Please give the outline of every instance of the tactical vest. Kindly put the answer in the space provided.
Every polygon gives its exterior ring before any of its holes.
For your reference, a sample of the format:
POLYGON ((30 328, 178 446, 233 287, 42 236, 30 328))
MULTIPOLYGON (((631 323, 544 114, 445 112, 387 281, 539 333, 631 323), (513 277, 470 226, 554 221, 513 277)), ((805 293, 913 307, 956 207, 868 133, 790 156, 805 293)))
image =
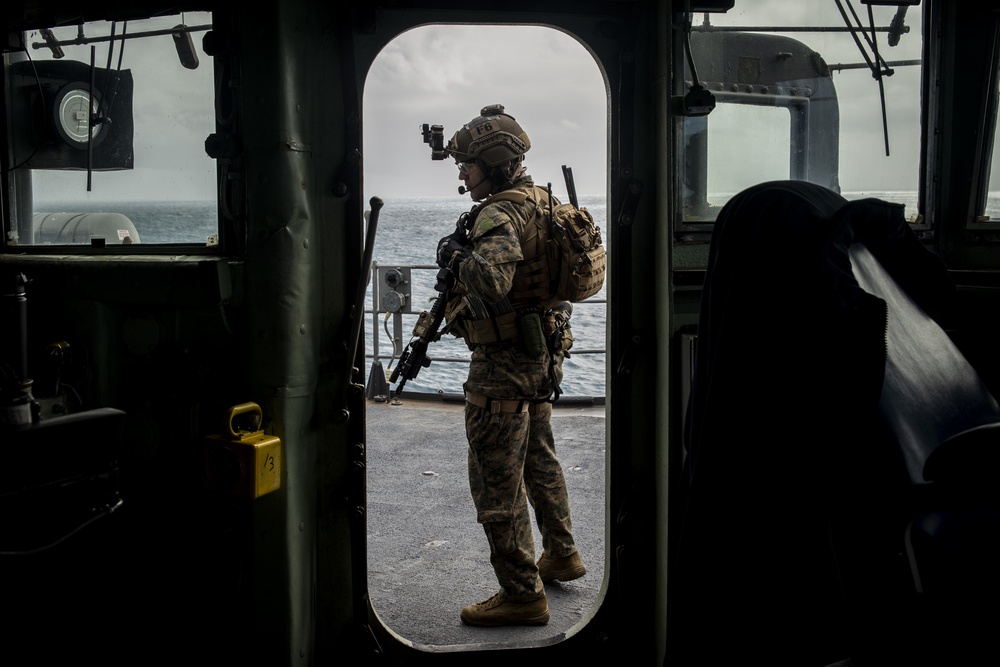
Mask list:
MULTIPOLYGON (((492 196, 490 201, 509 201, 522 209, 525 222, 520 234, 520 241, 523 258, 517 264, 508 298, 516 311, 534 307, 539 307, 544 311, 558 303, 554 292, 549 265, 547 242, 549 238, 548 226, 549 194, 544 190, 534 186, 531 193, 514 190, 503 191, 492 196)), ((558 201, 553 197, 552 205, 558 205, 558 201)))
MULTIPOLYGON (((522 254, 516 266, 510 290, 503 304, 486 304, 470 296, 466 296, 466 314, 461 323, 464 338, 470 346, 516 340, 520 337, 519 314, 532 310, 542 314, 560 302, 555 296, 550 275, 547 251, 549 194, 536 186, 528 186, 531 190, 513 189, 491 195, 475 212, 468 223, 470 229, 475 225, 475 218, 485 205, 499 201, 509 201, 518 209, 523 222, 517 230, 522 254)), ((545 330, 545 336, 553 333, 545 330)))

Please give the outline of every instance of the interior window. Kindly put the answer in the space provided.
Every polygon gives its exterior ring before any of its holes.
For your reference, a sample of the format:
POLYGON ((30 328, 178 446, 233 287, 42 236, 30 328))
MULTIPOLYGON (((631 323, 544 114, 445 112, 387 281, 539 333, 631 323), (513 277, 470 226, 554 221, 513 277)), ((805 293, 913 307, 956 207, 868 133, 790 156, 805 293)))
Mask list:
MULTIPOLYGON (((998 165, 998 155, 1000 151, 1000 117, 994 110, 995 116, 994 120, 993 141, 990 150, 988 185, 984 198, 981 194, 981 204, 977 213, 978 221, 995 221, 1000 220, 1000 165, 998 165)), ((994 109, 1000 104, 999 100, 994 100, 994 109)), ((996 63, 995 68, 1000 68, 1000 63, 996 63)))
POLYGON ((682 101, 696 82, 714 96, 715 108, 705 117, 699 117, 697 105, 681 122, 677 150, 683 158, 685 221, 689 225, 713 220, 722 204, 745 187, 777 177, 806 180, 826 186, 851 199, 875 196, 905 204, 908 219, 917 220, 921 133, 919 116, 921 37, 920 8, 871 6, 875 35, 873 39, 866 5, 856 16, 849 11, 849 3, 806 0, 779 8, 767 3, 744 3, 739 10, 693 17, 689 36, 694 68, 685 57, 675 73, 675 96, 682 101), (704 139, 692 141, 699 131, 706 133, 704 139), (761 114, 765 108, 782 113, 761 114))
POLYGON ((29 32, 24 35, 24 50, 11 57, 9 81, 11 100, 11 126, 17 194, 16 209, 5 238, 9 246, 53 245, 184 244, 215 245, 218 241, 216 163, 205 153, 205 140, 215 129, 213 60, 203 50, 202 37, 211 27, 211 14, 198 12, 127 22, 94 22, 29 32))
MULTIPOLYGON (((790 115, 788 110, 780 107, 731 104, 718 106, 709 117, 689 118, 685 123, 687 156, 702 155, 701 151, 693 150, 692 146, 703 140, 707 145, 707 177, 704 181, 705 193, 697 194, 697 181, 691 182, 692 188, 685 191, 685 218, 690 219, 714 219, 714 212, 726 202, 733 193, 763 181, 788 179, 790 175, 790 115), (740 161, 732 158, 731 147, 741 141, 748 134, 758 137, 760 142, 754 156, 754 170, 748 171, 740 161)), ((695 170, 695 165, 688 165, 688 169, 695 170)))

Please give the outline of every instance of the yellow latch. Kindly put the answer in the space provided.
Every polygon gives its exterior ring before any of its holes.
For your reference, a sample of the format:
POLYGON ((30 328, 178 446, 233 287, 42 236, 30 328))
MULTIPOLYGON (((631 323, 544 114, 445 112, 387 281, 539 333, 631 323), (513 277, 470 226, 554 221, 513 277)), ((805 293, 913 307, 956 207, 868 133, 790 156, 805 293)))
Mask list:
POLYGON ((205 438, 205 470, 207 483, 210 489, 244 498, 254 499, 281 488, 281 442, 278 437, 265 434, 259 428, 262 422, 262 411, 258 404, 249 402, 231 407, 228 412, 228 434, 210 435, 205 438))

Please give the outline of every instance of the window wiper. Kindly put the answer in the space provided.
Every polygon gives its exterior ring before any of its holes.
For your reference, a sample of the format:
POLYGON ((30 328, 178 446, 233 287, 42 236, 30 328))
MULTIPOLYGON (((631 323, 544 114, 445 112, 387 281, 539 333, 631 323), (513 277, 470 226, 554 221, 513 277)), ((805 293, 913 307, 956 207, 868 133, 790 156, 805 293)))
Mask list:
MULTIPOLYGON (((887 122, 887 117, 883 77, 893 75, 894 71, 879 54, 873 15, 872 4, 868 3, 868 12, 869 26, 871 33, 870 38, 850 1, 846 0, 855 23, 853 25, 844 8, 843 0, 834 0, 862 56, 867 64, 878 84, 880 100, 885 150, 886 157, 890 155, 887 122), (870 58, 867 51, 859 38, 859 32, 871 49, 874 59, 870 58)), ((903 18, 906 10, 905 6, 900 6, 890 25, 888 41, 891 46, 898 43, 900 35, 907 30, 903 23, 903 18)))

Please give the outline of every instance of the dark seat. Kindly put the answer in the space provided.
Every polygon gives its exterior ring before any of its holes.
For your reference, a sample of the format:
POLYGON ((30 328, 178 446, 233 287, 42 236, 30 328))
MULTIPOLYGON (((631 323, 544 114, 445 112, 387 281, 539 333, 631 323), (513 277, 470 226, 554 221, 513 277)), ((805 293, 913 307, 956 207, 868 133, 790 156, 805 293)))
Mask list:
POLYGON ((1000 423, 1000 407, 977 373, 938 323, 923 310, 906 291, 901 288, 865 245, 853 244, 849 250, 852 271, 860 287, 885 301, 887 309, 885 377, 879 402, 880 411, 886 426, 887 436, 900 451, 911 483, 920 485, 935 481, 953 481, 976 474, 978 465, 970 465, 978 457, 993 456, 992 463, 996 463, 997 447, 983 446, 984 440, 969 437, 957 438, 945 445, 946 441, 970 429, 1000 423))
MULTIPOLYGON (((942 261, 919 242, 904 219, 902 206, 876 200, 849 202, 829 190, 803 182, 775 182, 755 186, 734 197, 720 213, 713 238, 701 309, 684 480, 685 513, 673 552, 671 625, 681 664, 713 664, 759 654, 773 664, 826 665, 849 656, 880 665, 885 659, 915 662, 952 655, 956 612, 966 626, 982 617, 964 612, 992 571, 954 577, 950 569, 982 552, 984 535, 995 534, 998 523, 989 482, 999 457, 991 435, 1000 421, 1000 407, 938 322, 954 303, 954 289, 942 261)), ((982 637, 965 636, 963 650, 982 637)))

